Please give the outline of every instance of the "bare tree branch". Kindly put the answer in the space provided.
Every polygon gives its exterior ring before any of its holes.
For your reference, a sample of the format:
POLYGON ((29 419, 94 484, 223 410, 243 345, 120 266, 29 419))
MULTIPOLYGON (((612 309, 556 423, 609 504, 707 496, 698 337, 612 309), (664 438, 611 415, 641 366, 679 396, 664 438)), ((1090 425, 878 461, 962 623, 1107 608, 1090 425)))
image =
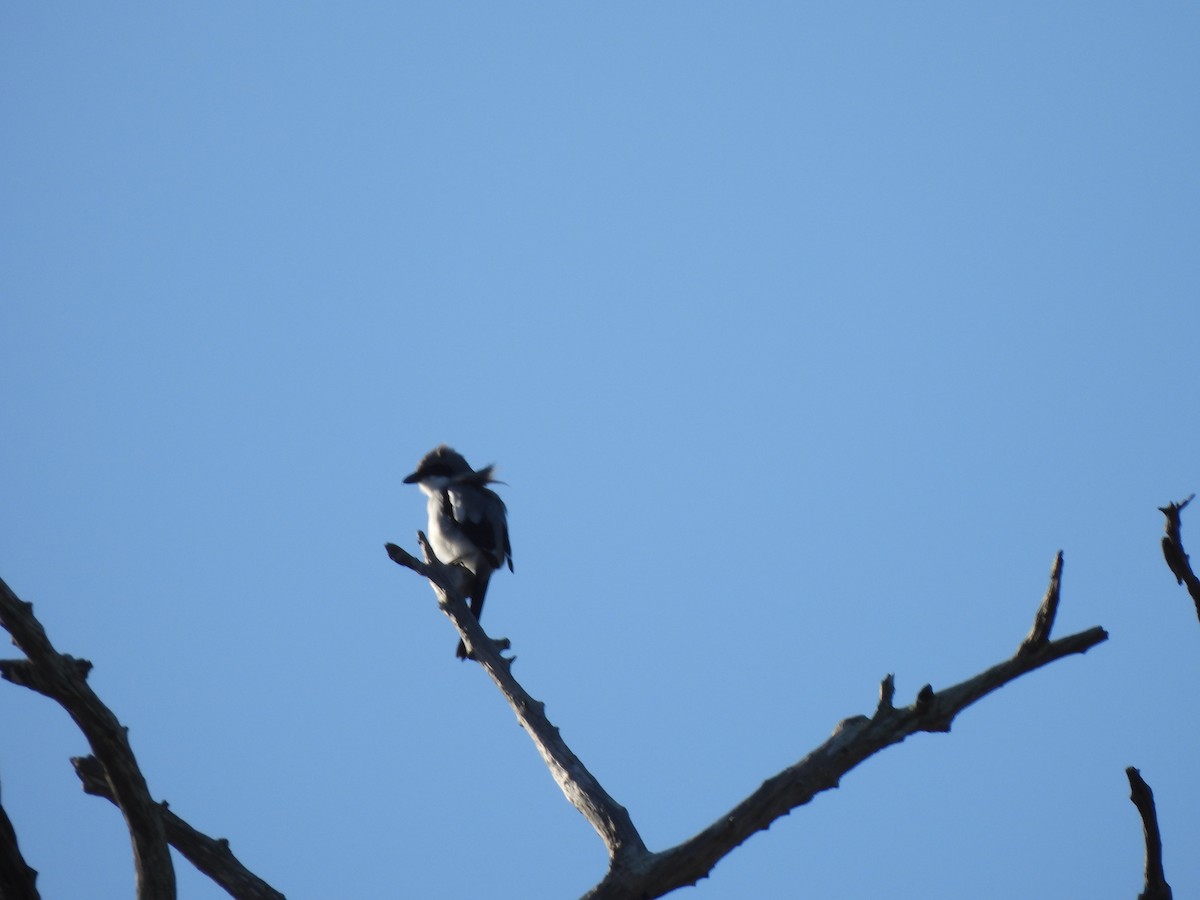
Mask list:
POLYGON ((967 706, 1025 673, 1071 654, 1084 652, 1108 637, 1102 628, 1093 629, 1045 644, 1039 652, 1016 655, 983 673, 937 694, 927 685, 912 705, 898 710, 884 705, 873 717, 857 716, 841 721, 829 739, 796 764, 767 780, 758 790, 695 837, 671 849, 652 855, 633 873, 612 871, 585 897, 589 900, 624 900, 631 897, 658 897, 707 877, 716 863, 756 832, 760 831, 823 791, 838 787, 841 777, 872 755, 918 732, 949 732, 952 720, 967 706))
POLYGON ((1025 639, 1018 651, 1020 653, 1032 652, 1047 641, 1055 619, 1059 602, 1063 561, 1063 553, 1060 549, 1056 555, 1048 587, 1029 634, 1025 639))
POLYGON ((57 652, 32 612, 32 605, 21 601, 0 578, 0 623, 12 634, 14 642, 28 657, 27 661, 0 661, 0 676, 36 691, 58 702, 81 729, 93 752, 102 764, 116 803, 123 813, 132 841, 139 900, 174 900, 176 895, 174 870, 162 821, 157 805, 152 800, 127 738, 127 731, 87 684, 86 675, 91 664, 57 652))
POLYGON ((1185 584, 1196 608, 1198 618, 1200 618, 1200 581, 1192 570, 1188 555, 1184 550, 1181 538, 1181 519, 1180 514, 1194 498, 1194 493, 1180 503, 1171 503, 1166 507, 1158 508, 1166 516, 1165 533, 1161 543, 1164 557, 1172 573, 1177 578, 1177 584, 1185 584))
POLYGON ((526 730, 563 793, 597 831, 609 852, 613 867, 623 867, 630 861, 644 857, 648 851, 625 809, 611 797, 562 739, 545 714, 545 704, 531 697, 511 674, 512 659, 501 657, 501 650, 510 646, 506 640, 494 641, 487 637, 475 616, 469 610, 449 566, 442 564, 436 557, 423 532, 418 532, 418 540, 425 558, 424 564, 393 543, 385 545, 391 559, 428 579, 433 587, 440 607, 451 619, 468 649, 504 695, 522 727, 526 730))
MULTIPOLYGON (((196 867, 237 900, 286 900, 283 895, 249 870, 233 855, 226 838, 214 839, 198 831, 177 815, 163 802, 160 807, 168 842, 196 867)), ((99 761, 93 756, 75 758, 71 760, 85 792, 115 802, 99 761)))
POLYGON ((16 833, 4 809, 0 805, 0 899, 5 900, 40 900, 40 895, 36 887, 37 872, 28 865, 19 850, 16 833))
POLYGON ((754 793, 693 838, 663 852, 646 850, 626 811, 601 789, 544 717, 540 702, 530 716, 532 700, 512 677, 509 660, 504 660, 468 611, 446 570, 432 555, 423 534, 418 534, 427 562, 423 564, 397 546, 386 544, 390 558, 431 580, 441 606, 507 698, 570 801, 589 819, 610 849, 610 868, 603 880, 585 895, 585 900, 649 900, 706 878, 718 861, 750 837, 821 792, 838 786, 841 777, 867 758, 917 732, 948 732, 955 717, 965 708, 1022 675, 1069 655, 1084 652, 1108 638, 1100 626, 1052 642, 1049 638, 1059 600, 1063 554, 1056 556, 1049 586, 1031 630, 1012 657, 967 680, 937 693, 926 684, 909 707, 894 708, 894 676, 883 678, 875 714, 870 718, 860 715, 843 720, 824 743, 794 765, 765 781, 754 793))
POLYGON ((1145 876, 1144 890, 1139 896, 1139 900, 1172 900, 1172 891, 1165 878, 1162 860, 1162 846, 1153 794, 1149 786, 1142 778, 1138 769, 1134 767, 1128 767, 1126 771, 1131 790, 1131 799, 1141 816, 1146 847, 1145 876))
MULTIPOLYGON (((282 895, 243 866, 230 851, 227 840, 207 837, 169 810, 166 803, 153 803, 125 738, 125 730, 85 683, 92 663, 55 652, 28 603, 21 602, 0 579, 0 621, 14 636, 14 640, 30 657, 23 660, 0 660, 0 676, 50 697, 65 707, 84 733, 97 755, 71 759, 85 792, 108 799, 129 816, 121 798, 140 789, 151 806, 140 811, 142 818, 153 818, 163 835, 165 851, 167 842, 237 900, 286 900, 282 895), (115 761, 106 766, 99 757, 99 749, 104 747, 115 761)), ((170 894, 142 893, 145 880, 139 867, 139 897, 174 897, 174 869, 167 870, 171 880, 170 894)), ((10 893, 0 871, 0 900, 38 896, 35 891, 31 894, 10 893)), ((135 834, 130 824, 136 854, 141 833, 135 834)), ((0 822, 0 846, 3 842, 5 819, 0 822)))

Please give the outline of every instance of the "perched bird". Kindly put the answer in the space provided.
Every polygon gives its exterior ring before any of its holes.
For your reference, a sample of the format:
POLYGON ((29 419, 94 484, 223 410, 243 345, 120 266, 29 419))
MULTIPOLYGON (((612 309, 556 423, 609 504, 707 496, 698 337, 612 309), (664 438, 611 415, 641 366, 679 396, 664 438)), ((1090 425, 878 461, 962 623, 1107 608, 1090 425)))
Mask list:
MULTIPOLYGON (((413 473, 403 479, 406 484, 415 483, 428 498, 428 537, 438 559, 445 564, 461 566, 467 572, 462 593, 470 599, 470 608, 477 620, 481 614, 491 574, 507 563, 510 572, 513 568, 504 502, 487 485, 496 481, 491 477, 494 466, 489 465, 478 471, 473 470, 461 455, 444 444, 424 455, 413 473)), ((461 659, 468 658, 466 649, 461 639, 455 654, 461 659)))

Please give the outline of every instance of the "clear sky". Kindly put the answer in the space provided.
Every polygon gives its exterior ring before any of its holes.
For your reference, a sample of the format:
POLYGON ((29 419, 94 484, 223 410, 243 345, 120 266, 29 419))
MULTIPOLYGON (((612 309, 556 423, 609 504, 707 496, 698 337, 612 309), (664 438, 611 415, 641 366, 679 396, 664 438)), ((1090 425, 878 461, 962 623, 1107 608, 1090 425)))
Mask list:
MULTIPOLYGON (((443 440, 506 480, 516 569, 493 580, 484 626, 514 641, 517 674, 655 849, 687 838, 824 739, 841 718, 873 710, 880 678, 895 672, 898 703, 970 676, 1010 655, 1029 628, 1056 550, 1067 554, 1058 635, 1103 624, 1111 641, 1025 678, 965 712, 950 735, 919 736, 885 752, 733 854, 687 897, 718 898, 1134 897, 1141 887, 1142 833, 1122 770, 1136 764, 1156 792, 1175 895, 1200 896, 1199 623, 1159 556, 1160 506, 1200 489, 1196 338, 1200 320, 1200 6, 1188 3, 6 4, 0 14, 0 402, 0 573, 34 608, 61 650, 95 662, 91 683, 124 722, 153 792, 294 900, 578 896, 604 874, 605 855, 478 668, 454 660, 455 637, 426 584, 386 559, 385 540, 414 548, 424 499, 400 479, 443 440)), ((47 898, 133 896, 129 843, 116 809, 81 792, 67 760, 87 746, 59 707, 0 683, 2 797, 47 898)), ((182 898, 225 896, 179 862, 182 898)), ((1184 539, 1200 552, 1200 508, 1184 518, 1184 539)))

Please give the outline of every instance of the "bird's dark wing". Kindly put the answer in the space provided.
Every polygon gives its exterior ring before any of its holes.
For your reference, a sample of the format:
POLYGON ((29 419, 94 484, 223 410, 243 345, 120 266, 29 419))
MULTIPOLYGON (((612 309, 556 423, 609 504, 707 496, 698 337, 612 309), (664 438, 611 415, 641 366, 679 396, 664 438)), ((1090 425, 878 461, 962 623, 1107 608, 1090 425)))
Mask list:
POLYGON ((498 495, 485 488, 464 487, 447 489, 443 494, 443 509, 454 521, 463 533, 487 558, 494 569, 498 569, 507 561, 511 571, 511 550, 508 537, 506 519, 506 507, 498 495))

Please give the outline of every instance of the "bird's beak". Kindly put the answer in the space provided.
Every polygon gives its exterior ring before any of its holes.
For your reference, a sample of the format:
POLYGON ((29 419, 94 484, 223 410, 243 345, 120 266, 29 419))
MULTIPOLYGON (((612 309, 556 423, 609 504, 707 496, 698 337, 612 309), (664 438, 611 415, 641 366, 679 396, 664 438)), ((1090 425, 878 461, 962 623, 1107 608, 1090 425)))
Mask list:
POLYGON ((414 472, 403 479, 403 483, 408 484, 412 484, 418 482, 420 477, 418 472, 414 472))

